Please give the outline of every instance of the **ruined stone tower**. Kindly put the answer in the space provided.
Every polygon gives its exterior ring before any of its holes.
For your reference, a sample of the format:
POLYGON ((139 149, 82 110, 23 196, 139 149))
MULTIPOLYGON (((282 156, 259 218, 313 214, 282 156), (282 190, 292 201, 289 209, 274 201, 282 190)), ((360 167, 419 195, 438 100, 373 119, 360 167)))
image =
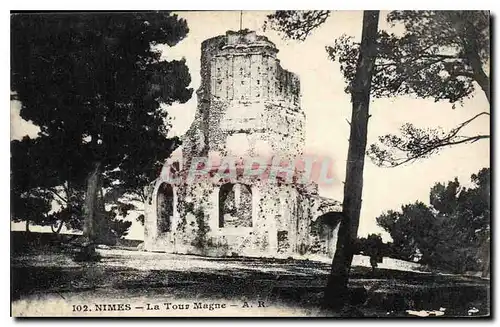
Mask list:
POLYGON ((300 83, 296 75, 283 69, 276 57, 278 51, 273 43, 263 36, 257 36, 255 32, 239 31, 241 32, 229 32, 224 36, 220 36, 204 41, 202 45, 201 69, 202 83, 198 91, 199 109, 200 116, 197 120, 200 125, 193 124, 191 132, 203 131, 203 135, 197 135, 203 139, 203 149, 197 149, 196 153, 220 152, 224 155, 285 155, 296 156, 302 154, 304 143, 304 114, 300 107, 300 83))
MULTIPOLYGON (((179 253, 193 253, 218 256, 231 255, 287 257, 294 254, 301 255, 314 251, 329 255, 333 254, 334 224, 314 224, 326 201, 318 196, 316 184, 299 184, 292 180, 275 183, 239 175, 232 181, 214 178, 190 183, 185 180, 174 185, 160 178, 152 184, 151 197, 146 204, 145 249, 179 253)), ((201 85, 197 92, 198 106, 194 121, 183 139, 182 158, 170 158, 163 169, 174 175, 186 176, 187 170, 197 164, 193 161, 204 157, 210 162, 217 162, 219 158, 278 158, 291 161, 303 154, 305 137, 304 132, 305 116, 300 106, 300 83, 296 75, 282 68, 277 58, 278 48, 265 37, 256 35, 253 31, 244 30, 236 32, 229 31, 224 35, 205 40, 201 47, 201 85)))

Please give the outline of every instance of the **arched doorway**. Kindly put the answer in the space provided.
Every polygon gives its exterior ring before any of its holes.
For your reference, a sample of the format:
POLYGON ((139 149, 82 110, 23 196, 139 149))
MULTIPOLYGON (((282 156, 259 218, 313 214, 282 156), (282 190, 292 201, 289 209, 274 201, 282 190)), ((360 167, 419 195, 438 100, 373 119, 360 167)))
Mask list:
POLYGON ((157 194, 157 224, 159 233, 163 233, 170 232, 172 228, 172 224, 174 211, 174 194, 173 190, 172 185, 167 183, 160 184, 157 194))
POLYGON ((221 186, 219 193, 219 228, 232 227, 252 227, 252 192, 249 185, 237 183, 238 184, 226 183, 221 186))
POLYGON ((329 212, 320 216, 315 220, 311 223, 311 234, 314 240, 313 244, 314 252, 320 252, 326 254, 331 257, 335 254, 336 248, 338 228, 342 219, 342 212, 329 212))

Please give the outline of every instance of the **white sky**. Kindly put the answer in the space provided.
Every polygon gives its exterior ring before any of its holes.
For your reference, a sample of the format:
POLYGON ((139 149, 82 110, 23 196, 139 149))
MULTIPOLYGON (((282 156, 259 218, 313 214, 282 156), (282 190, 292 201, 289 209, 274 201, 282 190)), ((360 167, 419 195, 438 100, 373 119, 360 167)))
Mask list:
MULTIPOLYGON (((243 28, 248 28, 268 37, 279 49, 278 57, 281 61, 283 68, 298 74, 301 81, 302 107, 306 115, 306 152, 333 157, 337 182, 330 188, 321 190, 322 195, 342 200, 343 184, 348 143, 349 129, 346 119, 350 121, 351 105, 349 95, 344 93, 345 84, 337 63, 330 61, 324 47, 333 44, 334 39, 344 34, 360 39, 362 11, 352 11, 334 12, 322 27, 314 31, 305 42, 285 41, 274 31, 261 31, 267 12, 243 12, 243 28)), ((367 158, 365 166, 363 200, 359 236, 365 236, 370 233, 382 233, 385 240, 389 239, 376 224, 375 218, 388 209, 398 209, 401 205, 418 200, 428 203, 429 190, 437 181, 445 182, 457 176, 462 183, 469 181, 470 175, 485 167, 489 167, 489 139, 474 144, 462 145, 447 149, 432 157, 403 167, 391 168, 378 168, 367 158)), ((441 127, 448 130, 479 112, 488 110, 489 106, 484 94, 480 90, 472 99, 465 102, 464 106, 453 110, 449 103, 399 97, 388 99, 374 99, 370 108, 371 115, 368 130, 368 144, 374 143, 379 135, 396 132, 403 123, 410 122, 419 127, 441 127)), ((185 39, 173 48, 166 47, 168 59, 179 59, 185 56, 192 78, 191 86, 196 90, 200 83, 200 47, 203 40, 239 28, 239 12, 226 11, 222 12, 181 12, 180 16, 186 18, 190 31, 185 39)), ((182 135, 192 122, 198 99, 194 96, 188 103, 167 108, 174 119, 172 134, 182 135)), ((34 127, 20 118, 18 103, 11 103, 11 139, 19 138, 26 134, 37 134, 34 127)), ((467 128, 467 135, 489 133, 489 117, 483 117, 467 128)), ((134 222, 128 237, 142 239, 143 227, 134 222)), ((385 15, 381 14, 381 28, 386 28, 385 15)))

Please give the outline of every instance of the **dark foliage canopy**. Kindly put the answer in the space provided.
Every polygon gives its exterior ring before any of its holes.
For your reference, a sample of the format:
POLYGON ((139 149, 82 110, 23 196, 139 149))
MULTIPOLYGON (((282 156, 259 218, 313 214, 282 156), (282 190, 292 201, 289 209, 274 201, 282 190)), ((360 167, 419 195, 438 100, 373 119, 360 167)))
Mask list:
MULTIPOLYGON (((403 33, 389 33, 383 30, 379 32, 378 41, 379 50, 372 82, 372 95, 376 97, 391 97, 401 95, 412 95, 422 98, 431 98, 437 101, 444 100, 454 103, 472 95, 475 88, 475 81, 484 90, 489 100, 489 78, 485 74, 484 69, 489 60, 489 12, 471 11, 393 11, 387 16, 387 20, 391 25, 404 27, 403 33)), ((344 36, 335 41, 334 46, 326 47, 331 59, 339 61, 341 70, 347 82, 351 82, 354 75, 359 45, 349 36, 344 36)))
POLYGON ((461 273, 467 270, 479 271, 488 262, 490 237, 490 168, 483 168, 478 173, 471 176, 472 187, 468 188, 462 186, 456 178, 446 184, 438 183, 433 186, 430 191, 430 207, 421 202, 403 205, 400 211, 388 211, 377 218, 377 223, 389 233, 393 240, 392 251, 395 256, 405 260, 417 261, 438 268, 461 273))
POLYGON ((123 193, 130 192, 142 196, 143 186, 157 174, 162 162, 178 144, 178 140, 166 137, 169 127, 165 106, 177 102, 184 103, 191 98, 190 76, 184 60, 165 61, 154 45, 163 44, 174 46, 189 33, 186 21, 164 11, 139 13, 39 14, 15 14, 11 16, 11 89, 21 104, 21 117, 40 127, 38 138, 12 142, 12 187, 19 195, 37 188, 48 189, 61 195, 57 187, 64 187, 67 192, 63 195, 65 202, 78 206, 75 195, 83 190, 85 179, 97 161, 103 166, 102 186, 105 190, 120 187, 123 193))
MULTIPOLYGON (((490 17, 488 11, 393 11, 388 14, 387 21, 394 27, 402 29, 400 33, 379 30, 377 40, 378 51, 371 86, 371 95, 376 98, 402 96, 409 96, 451 102, 454 109, 457 103, 461 104, 464 99, 472 97, 478 86, 490 102, 490 79, 489 75, 490 55, 490 17)), ((387 134, 379 137, 379 142, 369 146, 368 154, 374 163, 380 166, 394 167, 436 154, 445 147, 476 142, 480 140, 490 138, 489 134, 467 135, 463 131, 471 122, 489 115, 487 110, 470 118, 450 131, 440 129, 420 128, 409 122, 401 126, 400 135, 387 134)), ((292 39, 304 40, 316 28, 325 22, 330 15, 329 11, 280 11, 268 16, 268 25, 292 39)), ((350 93, 355 76, 360 44, 354 41, 353 36, 344 35, 334 41, 334 45, 325 47, 330 58, 339 63, 341 72, 347 84, 345 91, 350 93)))
POLYGON ((389 245, 383 242, 382 238, 380 234, 370 234, 366 237, 362 237, 357 239, 355 243, 355 253, 365 255, 370 257, 376 260, 376 262, 381 262, 384 256, 390 256, 390 252, 389 245))
POLYGON ((268 16, 263 29, 270 28, 276 30, 282 33, 287 37, 296 40, 305 40, 311 33, 314 29, 322 25, 330 15, 330 11, 278 11, 268 16))

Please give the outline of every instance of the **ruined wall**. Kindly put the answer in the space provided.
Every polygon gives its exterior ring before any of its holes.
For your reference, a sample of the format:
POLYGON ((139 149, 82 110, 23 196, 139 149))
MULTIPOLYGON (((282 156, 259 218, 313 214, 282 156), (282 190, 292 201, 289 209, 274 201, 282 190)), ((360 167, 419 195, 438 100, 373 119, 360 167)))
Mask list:
MULTIPOLYGON (((245 30, 208 39, 202 43, 201 70, 201 85, 197 92, 198 106, 194 121, 183 139, 182 157, 179 174, 185 174, 193 157, 219 158, 224 156, 269 158, 273 155, 283 159, 293 159, 303 153, 305 116, 300 106, 300 83, 296 75, 282 68, 276 56, 278 51, 273 43, 266 38, 245 30)), ((321 233, 312 233, 312 222, 318 214, 319 202, 309 197, 317 192, 317 185, 309 189, 293 183, 279 185, 265 181, 246 180, 240 176, 237 182, 248 186, 252 196, 246 195, 247 207, 251 212, 251 222, 238 216, 238 204, 221 197, 222 182, 213 180, 206 180, 192 184, 181 184, 174 187, 174 205, 170 231, 161 231, 166 222, 161 222, 157 212, 158 204, 164 202, 159 196, 161 180, 157 181, 146 209, 145 246, 146 250, 221 256, 231 255, 285 257, 305 254, 313 248, 312 244, 321 243, 317 238, 321 233), (226 224, 221 224, 221 216, 233 220, 226 224), (221 214, 221 205, 227 212, 221 214)), ((325 244, 318 251, 329 253, 331 245, 325 244)))
MULTIPOLYGON (((220 227, 219 223, 220 215, 220 185, 208 182, 182 185, 175 187, 175 211, 170 232, 163 232, 157 227, 162 224, 154 211, 158 204, 159 198, 158 194, 147 207, 146 235, 145 248, 151 251, 164 251, 176 253, 187 253, 217 256, 228 256, 233 255, 287 257, 304 249, 308 241, 308 236, 309 217, 297 214, 301 211, 301 203, 294 185, 277 185, 258 182, 252 185, 251 211, 252 219, 251 226, 238 226, 220 227)), ((249 181, 240 181, 244 183, 249 181)))
MULTIPOLYGON (((220 212, 219 208, 220 202, 219 195, 221 184, 206 181, 198 184, 184 184, 174 188, 175 204, 171 232, 161 233, 157 227, 162 224, 152 218, 154 209, 157 205, 157 200, 153 199, 150 205, 146 206, 150 212, 146 221, 146 235, 145 248, 150 251, 164 251, 174 253, 198 254, 212 256, 257 256, 284 257, 311 254, 333 256, 335 250, 338 225, 326 224, 318 219, 325 211, 340 210, 340 203, 333 203, 333 207, 325 207, 323 198, 305 193, 292 184, 280 185, 258 182, 251 185, 252 193, 251 226, 219 227, 220 212)), ((240 180, 248 185, 249 180, 240 180)))
POLYGON ((291 157, 302 154, 305 140, 304 131, 305 114, 300 107, 300 83, 296 75, 283 69, 276 57, 277 50, 274 44, 264 37, 248 31, 239 31, 209 39, 202 43, 201 71, 202 81, 198 92, 198 109, 193 125, 187 133, 185 139, 184 157, 201 156, 209 156, 213 153, 223 156, 232 155, 264 156, 272 154, 291 157))

